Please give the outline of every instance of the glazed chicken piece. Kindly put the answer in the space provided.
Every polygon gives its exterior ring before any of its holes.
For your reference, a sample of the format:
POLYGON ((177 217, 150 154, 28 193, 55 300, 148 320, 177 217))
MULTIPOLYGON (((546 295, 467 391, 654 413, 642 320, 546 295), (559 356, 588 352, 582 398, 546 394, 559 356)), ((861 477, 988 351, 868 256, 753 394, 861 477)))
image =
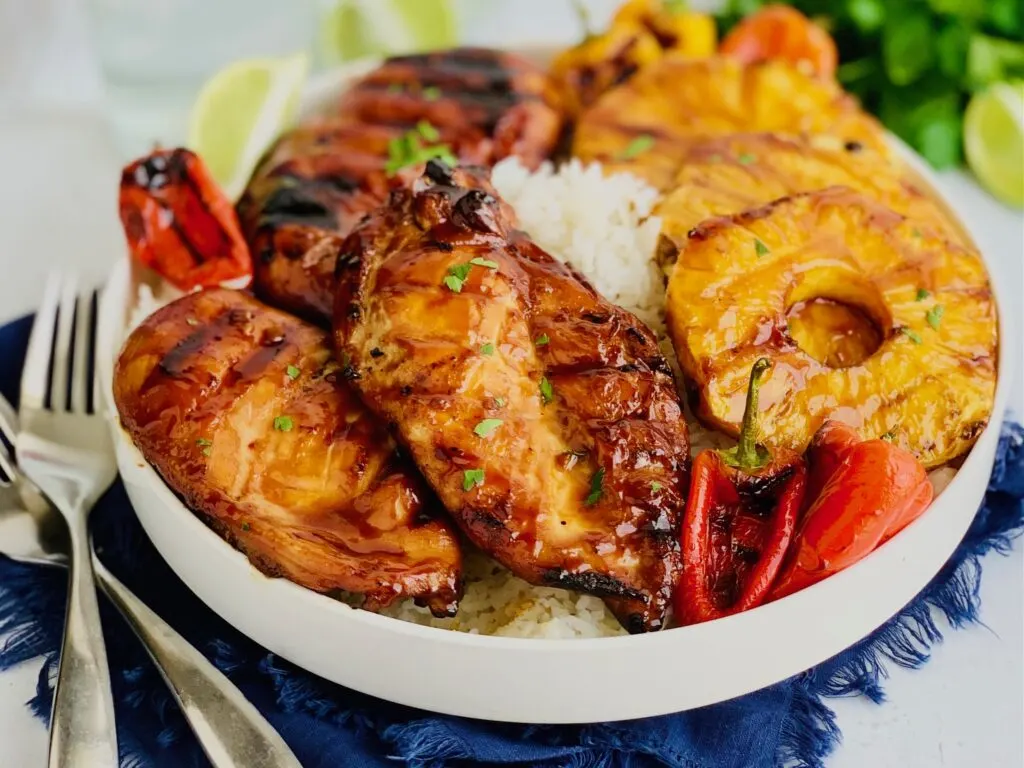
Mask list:
POLYGON ((362 216, 384 201, 390 187, 402 184, 398 168, 404 161, 421 168, 415 157, 426 149, 467 162, 489 165, 514 154, 532 168, 551 155, 559 139, 563 122, 559 98, 543 71, 518 55, 483 49, 459 49, 391 58, 348 90, 332 112, 283 136, 260 163, 237 209, 255 264, 255 290, 264 300, 326 326, 333 301, 333 270, 341 240, 362 216))
POLYGON ((628 82, 606 93, 578 119, 572 153, 585 162, 602 161, 605 172, 626 171, 641 177, 662 191, 670 187, 691 145, 713 137, 742 132, 772 132, 796 135, 830 134, 840 143, 853 140, 889 157, 884 131, 876 120, 861 111, 854 100, 834 82, 821 80, 779 60, 749 65, 722 56, 696 60, 670 54, 644 68, 628 82))
POLYGON ((448 523, 434 516, 438 506, 413 469, 396 456, 394 442, 343 381, 324 332, 236 291, 217 289, 189 294, 156 312, 131 334, 117 362, 114 381, 115 399, 122 424, 145 457, 186 504, 266 575, 284 577, 317 592, 343 591, 365 595, 364 607, 373 611, 406 596, 428 606, 435 615, 453 615, 458 605, 461 563, 458 542, 448 523))
POLYGON ((602 298, 581 276, 540 249, 515 227, 511 213, 484 181, 465 170, 451 172, 441 163, 429 163, 425 176, 359 225, 344 243, 334 321, 336 349, 352 363, 348 374, 369 408, 389 423, 468 538, 519 576, 535 584, 564 587, 600 596, 631 633, 662 628, 679 566, 677 537, 689 466, 688 436, 671 373, 651 331, 633 316, 602 298))

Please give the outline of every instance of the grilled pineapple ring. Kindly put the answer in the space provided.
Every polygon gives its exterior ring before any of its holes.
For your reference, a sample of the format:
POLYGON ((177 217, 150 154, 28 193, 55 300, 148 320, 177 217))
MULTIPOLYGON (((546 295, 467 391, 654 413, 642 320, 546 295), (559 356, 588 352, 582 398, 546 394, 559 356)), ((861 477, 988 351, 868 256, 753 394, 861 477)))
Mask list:
POLYGON ((881 125, 858 108, 856 102, 831 81, 818 80, 781 61, 747 64, 723 57, 695 60, 676 55, 669 55, 649 65, 624 84, 606 93, 581 115, 576 128, 572 152, 583 161, 602 161, 606 171, 629 171, 662 190, 670 188, 689 145, 710 137, 742 132, 777 132, 791 134, 831 134, 841 141, 856 141, 885 155, 890 154, 881 125), (634 154, 638 136, 654 140, 649 149, 634 154))
POLYGON ((651 212, 662 220, 659 260, 670 269, 690 230, 704 219, 737 213, 767 204, 784 196, 813 191, 836 185, 847 186, 917 222, 933 228, 955 242, 964 243, 963 234, 928 195, 916 188, 899 161, 891 161, 857 142, 843 142, 829 136, 799 137, 764 133, 760 134, 738 134, 710 139, 688 147, 672 187, 651 212))
POLYGON ((738 435, 748 374, 756 358, 767 356, 774 364, 761 388, 761 436, 768 444, 802 450, 825 418, 837 418, 855 426, 866 439, 887 435, 916 454, 928 468, 939 465, 966 451, 990 419, 996 376, 997 317, 987 275, 979 254, 847 188, 837 187, 783 199, 759 209, 703 222, 692 231, 671 275, 667 301, 668 328, 684 371, 699 397, 698 416, 718 429, 738 435))

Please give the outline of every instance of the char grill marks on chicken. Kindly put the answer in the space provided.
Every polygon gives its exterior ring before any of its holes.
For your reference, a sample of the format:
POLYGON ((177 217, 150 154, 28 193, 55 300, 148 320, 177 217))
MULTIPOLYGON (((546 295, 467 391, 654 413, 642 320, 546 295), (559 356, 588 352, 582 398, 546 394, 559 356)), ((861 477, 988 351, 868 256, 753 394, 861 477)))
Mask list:
POLYGON ((333 270, 340 241, 363 216, 385 200, 389 188, 403 184, 403 179, 386 171, 392 143, 414 134, 420 145, 444 146, 463 162, 490 165, 513 154, 532 168, 551 155, 560 137, 563 121, 559 98, 544 72, 524 58, 505 52, 468 48, 391 58, 351 87, 329 113, 286 134, 262 159, 237 209, 255 264, 255 289, 265 301, 327 326, 333 301, 333 270))
POLYGON ((243 293, 216 289, 190 294, 156 312, 131 334, 116 364, 115 399, 121 422, 145 457, 170 485, 213 529, 247 555, 252 564, 268 575, 282 576, 317 592, 343 591, 365 595, 364 607, 373 611, 403 597, 412 597, 438 615, 454 615, 459 597, 461 560, 458 543, 449 523, 433 516, 439 505, 412 468, 397 456, 394 442, 348 387, 322 330, 262 304, 243 293))
POLYGON ((393 427, 451 514, 471 540, 518 575, 534 583, 564 587, 601 596, 626 628, 636 633, 662 627, 678 567, 677 537, 689 466, 688 435, 671 374, 650 330, 633 316, 602 298, 579 274, 546 253, 515 228, 512 213, 482 178, 432 162, 423 178, 396 192, 344 241, 334 318, 336 352, 350 363, 349 374, 367 406, 393 427))

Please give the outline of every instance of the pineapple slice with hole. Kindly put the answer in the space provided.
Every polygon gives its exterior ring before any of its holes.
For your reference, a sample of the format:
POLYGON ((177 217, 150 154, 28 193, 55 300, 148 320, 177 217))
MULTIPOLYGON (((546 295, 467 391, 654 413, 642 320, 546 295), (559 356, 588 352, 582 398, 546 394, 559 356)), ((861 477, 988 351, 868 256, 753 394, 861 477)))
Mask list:
POLYGON ((855 101, 834 82, 817 79, 784 62, 776 61, 748 65, 723 56, 697 60, 669 54, 646 67, 626 83, 606 93, 579 117, 571 153, 583 161, 602 161, 607 172, 627 171, 643 178, 661 191, 670 188, 690 146, 711 137, 742 132, 775 132, 798 135, 829 134, 841 142, 858 142, 889 158, 890 154, 883 128, 874 119, 860 110, 855 101), (644 137, 645 151, 631 152, 639 137, 644 137))
POLYGON ((825 418, 839 419, 856 427, 865 439, 886 435, 914 453, 928 468, 940 465, 967 451, 991 417, 997 372, 997 319, 988 276, 978 253, 910 220, 848 188, 836 187, 786 198, 734 216, 708 219, 693 229, 672 272, 667 295, 667 325, 688 383, 699 399, 697 413, 701 420, 732 435, 738 435, 749 369, 759 356, 774 361, 761 389, 761 438, 768 444, 802 451, 825 418))

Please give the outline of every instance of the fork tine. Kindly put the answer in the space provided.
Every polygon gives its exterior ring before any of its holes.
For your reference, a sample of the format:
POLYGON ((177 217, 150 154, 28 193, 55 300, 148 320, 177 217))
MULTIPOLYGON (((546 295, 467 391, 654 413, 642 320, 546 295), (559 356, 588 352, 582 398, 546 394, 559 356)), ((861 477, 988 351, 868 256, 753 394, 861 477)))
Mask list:
POLYGON ((102 295, 100 289, 94 289, 91 293, 89 298, 93 322, 93 333, 91 343, 89 347, 89 361, 87 365, 91 373, 91 380, 88 384, 91 388, 91 397, 89 398, 88 409, 91 414, 103 414, 102 401, 100 391, 99 363, 96 358, 97 354, 97 339, 99 320, 99 311, 102 295))
POLYGON ((51 272, 47 280, 42 303, 36 315, 30 336, 21 383, 20 406, 24 409, 41 409, 44 405, 48 387, 50 361, 60 297, 61 280, 59 272, 51 272))
POLYGON ((76 292, 76 277, 65 273, 60 296, 60 308, 57 320, 56 337, 53 349, 53 369, 50 408, 57 413, 67 410, 67 397, 72 351, 72 335, 75 316, 76 292))
POLYGON ((78 413, 85 413, 87 409, 89 391, 91 384, 89 373, 89 360, 92 344, 92 295, 90 291, 77 296, 73 357, 70 388, 69 410, 78 413))

